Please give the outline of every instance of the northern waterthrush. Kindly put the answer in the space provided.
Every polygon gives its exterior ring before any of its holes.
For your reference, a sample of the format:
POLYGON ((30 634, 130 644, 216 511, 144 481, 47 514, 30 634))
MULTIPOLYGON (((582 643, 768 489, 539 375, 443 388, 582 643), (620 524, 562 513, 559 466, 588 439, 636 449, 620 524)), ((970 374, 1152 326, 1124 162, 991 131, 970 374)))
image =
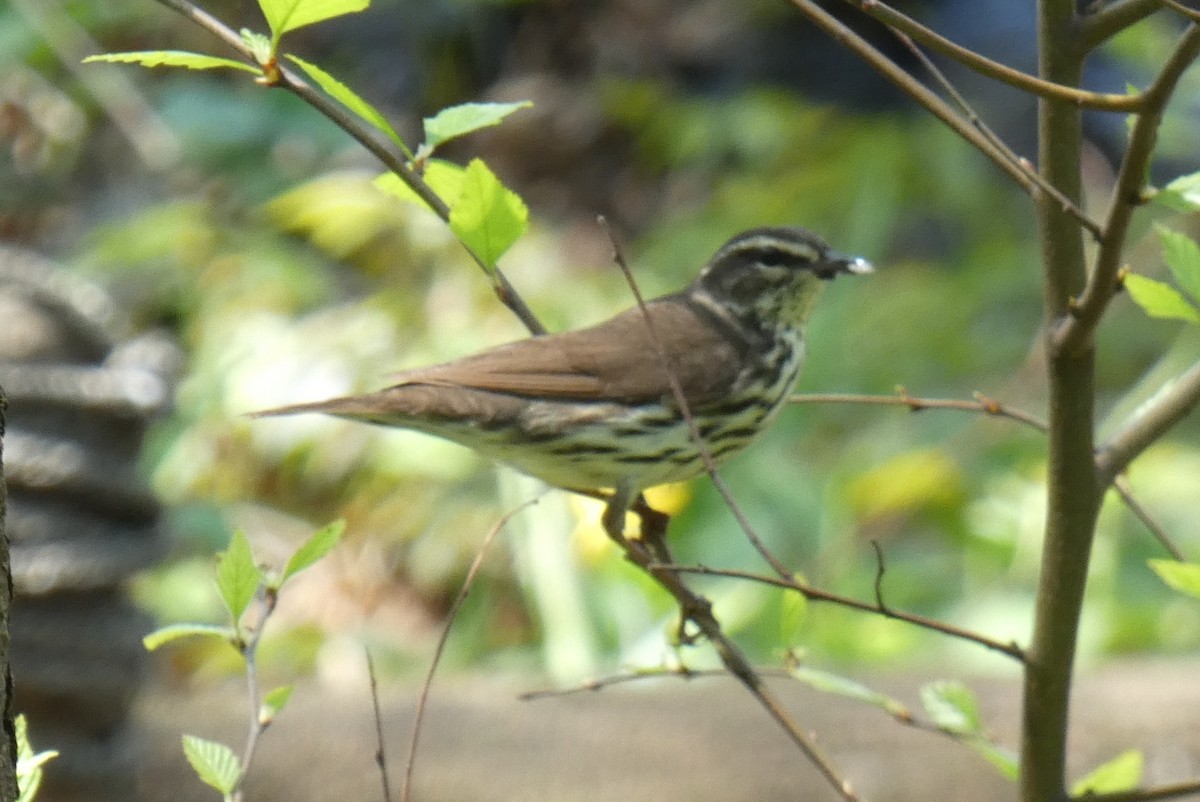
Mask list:
POLYGON ((625 511, 645 488, 694 477, 706 467, 671 385, 672 373, 708 452, 717 464, 741 451, 775 419, 793 386, 804 355, 803 326, 825 280, 842 273, 870 273, 869 262, 835 253, 818 236, 799 228, 772 227, 751 229, 725 242, 688 286, 587 328, 534 337, 489 349, 451 362, 404 372, 397 384, 377 392, 256 412, 257 417, 315 412, 356 420, 426 432, 464 445, 485 456, 564 489, 591 494, 610 492, 604 520, 610 533, 618 534, 625 511))

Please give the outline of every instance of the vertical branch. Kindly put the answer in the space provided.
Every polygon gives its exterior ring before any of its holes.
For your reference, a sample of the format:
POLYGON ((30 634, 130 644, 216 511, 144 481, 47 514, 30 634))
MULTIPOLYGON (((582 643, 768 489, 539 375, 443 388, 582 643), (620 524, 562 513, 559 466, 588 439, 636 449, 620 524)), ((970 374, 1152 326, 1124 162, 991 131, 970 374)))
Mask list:
POLYGON ((0 698, 0 772, 0 799, 16 799, 18 791, 16 779, 17 751, 13 706, 13 686, 9 658, 9 615, 12 599, 12 585, 9 544, 5 526, 7 497, 3 466, 3 444, 5 425, 5 411, 7 404, 4 390, 0 386, 0 575, 0 659, 0 698))
MULTIPOLYGON (((1070 314, 1072 299, 1084 289, 1086 278, 1083 238, 1077 221, 1045 195, 1037 206, 1044 276, 1045 333, 1049 394, 1047 516, 1032 638, 1027 656, 1024 684, 1020 795, 1023 802, 1044 802, 1061 798, 1064 793, 1069 696, 1078 628, 1100 495, 1093 463, 1094 373, 1094 346, 1090 340, 1072 349, 1056 347, 1051 335, 1070 314)), ((1042 176, 1076 203, 1080 197, 1081 114, 1078 106, 1042 97, 1038 107, 1039 163, 1042 176)), ((1074 0, 1040 0, 1038 8, 1039 68, 1041 78, 1067 86, 1079 86, 1084 55, 1079 36, 1074 0)))

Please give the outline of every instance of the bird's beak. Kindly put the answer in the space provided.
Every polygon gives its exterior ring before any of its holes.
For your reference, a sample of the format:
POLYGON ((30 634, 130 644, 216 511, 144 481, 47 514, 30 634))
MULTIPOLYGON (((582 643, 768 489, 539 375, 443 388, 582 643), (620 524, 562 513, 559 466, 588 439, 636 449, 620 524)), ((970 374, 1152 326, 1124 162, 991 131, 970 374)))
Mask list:
POLYGON ((836 252, 829 252, 826 256, 824 262, 827 269, 818 274, 820 278, 828 280, 835 278, 837 274, 846 273, 860 275, 874 273, 874 266, 864 258, 847 256, 836 252), (829 270, 830 266, 834 269, 829 270))

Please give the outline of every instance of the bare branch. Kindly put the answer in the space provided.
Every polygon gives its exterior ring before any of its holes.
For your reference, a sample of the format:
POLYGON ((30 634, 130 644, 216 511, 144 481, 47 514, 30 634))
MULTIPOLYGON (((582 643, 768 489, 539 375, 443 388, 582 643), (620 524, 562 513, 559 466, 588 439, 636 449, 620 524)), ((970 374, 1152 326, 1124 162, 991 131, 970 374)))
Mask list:
POLYGON ((1045 193, 1055 199, 1068 212, 1087 228, 1092 229, 1096 226, 1082 213, 1077 205, 1065 198, 1063 194, 1036 174, 1028 164, 1015 163, 944 101, 879 51, 819 6, 815 0, 788 0, 791 4, 834 39, 845 46, 976 148, 1014 181, 1035 200, 1045 193))
POLYGON ((1113 478, 1113 487, 1129 510, 1136 516, 1170 555, 1174 559, 1178 561, 1186 561, 1186 557, 1163 528, 1140 503, 1134 495, 1125 476, 1119 475, 1113 478))
POLYGON ((474 559, 471 564, 461 587, 449 610, 421 689, 414 715, 401 798, 402 802, 410 802, 413 776, 420 733, 432 681, 445 647, 452 626, 473 585, 484 558, 492 542, 514 516, 538 501, 540 495, 520 504, 503 515, 486 534, 474 559))
MULTIPOLYGON (((369 151, 402 180, 442 220, 448 222, 450 211, 448 206, 377 130, 313 87, 293 71, 281 64, 272 64, 271 77, 279 76, 271 85, 290 91, 328 118, 369 151)), ((487 276, 497 297, 535 336, 547 331, 497 266, 490 266, 469 248, 464 245, 466 251, 487 276)), ((189 18, 219 38, 249 62, 258 66, 253 54, 237 33, 215 17, 186 0, 156 0, 162 4, 189 18)))
POLYGON ((1188 7, 1177 0, 1159 0, 1163 5, 1190 20, 1194 22, 1200 22, 1200 11, 1188 7))
POLYGON ((1143 93, 1144 105, 1133 127, 1114 190, 1108 215, 1093 268, 1082 295, 1073 304, 1072 313, 1058 331, 1053 333, 1052 346, 1066 353, 1089 347, 1095 328, 1119 286, 1119 270, 1134 210, 1142 203, 1145 178, 1164 111, 1183 73, 1200 54, 1200 24, 1191 24, 1154 81, 1143 93))
POLYGON ((905 34, 941 55, 946 56, 985 76, 1040 97, 1070 102, 1085 108, 1116 112, 1132 112, 1139 109, 1141 102, 1140 96, 1098 93, 1058 84, 1028 74, 986 57, 946 38, 879 0, 845 0, 850 4, 890 27, 905 34))
POLYGON ((1095 13, 1083 18, 1082 41, 1086 51, 1093 50, 1112 37, 1161 9, 1163 5, 1163 0, 1117 0, 1095 13))
POLYGON ((1102 483, 1107 484, 1126 469, 1133 460, 1162 436, 1168 430, 1194 410, 1200 401, 1200 363, 1196 363, 1179 377, 1162 389, 1154 399, 1142 406, 1136 415, 1099 447, 1096 457, 1096 469, 1102 483))
POLYGON ((896 388, 896 396, 886 396, 851 394, 813 394, 793 395, 789 400, 792 404, 821 403, 853 404, 890 406, 904 406, 915 412, 930 409, 945 409, 979 413, 1015 421, 1044 433, 1048 427, 1044 421, 1028 413, 1002 404, 978 392, 975 393, 975 400, 921 398, 909 395, 903 386, 896 388))
POLYGON ((665 565, 657 564, 650 566, 656 570, 676 573, 726 577, 742 579, 798 592, 811 602, 826 602, 908 623, 952 637, 968 641, 1005 655, 1019 662, 1024 661, 1024 650, 1014 643, 1005 643, 925 616, 897 611, 885 605, 868 603, 813 587, 791 578, 773 577, 735 569, 718 569, 705 566, 665 565))
POLYGON ((392 798, 383 729, 383 719, 380 705, 377 679, 373 659, 369 649, 364 645, 364 654, 368 675, 375 727, 377 748, 375 758, 377 766, 380 771, 383 802, 391 802, 392 798))

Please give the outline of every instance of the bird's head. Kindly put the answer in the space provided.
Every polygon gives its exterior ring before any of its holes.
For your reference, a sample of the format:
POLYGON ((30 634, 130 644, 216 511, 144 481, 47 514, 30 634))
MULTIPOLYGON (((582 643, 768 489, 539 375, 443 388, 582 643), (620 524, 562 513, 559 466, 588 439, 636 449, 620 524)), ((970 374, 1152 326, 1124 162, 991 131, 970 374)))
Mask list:
POLYGON ((801 326, 805 322, 824 283, 843 273, 863 274, 873 271, 871 264, 861 257, 849 257, 834 251, 818 236, 798 227, 764 227, 749 230, 734 236, 717 251, 696 278, 693 288, 705 294, 734 317, 759 329, 801 326))

